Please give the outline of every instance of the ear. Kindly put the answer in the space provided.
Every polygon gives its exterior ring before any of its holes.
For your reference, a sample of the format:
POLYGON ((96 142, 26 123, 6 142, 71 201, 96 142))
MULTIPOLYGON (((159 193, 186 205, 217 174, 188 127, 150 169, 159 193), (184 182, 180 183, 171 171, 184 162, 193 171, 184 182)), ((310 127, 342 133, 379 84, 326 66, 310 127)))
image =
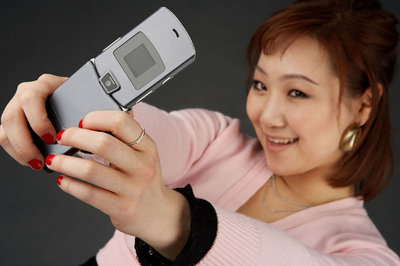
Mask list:
MULTIPOLYGON (((360 107, 358 113, 358 119, 360 126, 363 126, 368 120, 369 119, 372 107, 372 89, 368 87, 360 98, 360 107)), ((381 84, 378 84, 379 95, 379 99, 382 95, 382 91, 383 89, 381 84)))

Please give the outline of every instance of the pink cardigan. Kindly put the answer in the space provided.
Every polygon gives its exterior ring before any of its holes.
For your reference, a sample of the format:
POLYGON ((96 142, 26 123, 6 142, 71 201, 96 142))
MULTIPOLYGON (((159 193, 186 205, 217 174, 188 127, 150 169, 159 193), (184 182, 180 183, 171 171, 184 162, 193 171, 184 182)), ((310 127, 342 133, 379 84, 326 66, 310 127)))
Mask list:
MULTIPOLYGON (((148 134, 157 143, 165 184, 169 187, 182 187, 190 183, 196 196, 208 200, 215 207, 218 219, 218 230, 216 239, 212 248, 198 265, 400 265, 399 257, 387 247, 386 243, 368 216, 361 200, 352 197, 310 208, 293 214, 281 220, 268 224, 234 212, 242 205, 270 178, 271 174, 265 163, 264 154, 256 139, 248 137, 239 131, 239 121, 225 116, 219 113, 198 109, 189 109, 168 113, 141 102, 134 109, 134 117, 145 127, 148 134)), ((99 265, 140 265, 137 260, 134 246, 135 238, 118 231, 98 253, 96 258, 99 265)))

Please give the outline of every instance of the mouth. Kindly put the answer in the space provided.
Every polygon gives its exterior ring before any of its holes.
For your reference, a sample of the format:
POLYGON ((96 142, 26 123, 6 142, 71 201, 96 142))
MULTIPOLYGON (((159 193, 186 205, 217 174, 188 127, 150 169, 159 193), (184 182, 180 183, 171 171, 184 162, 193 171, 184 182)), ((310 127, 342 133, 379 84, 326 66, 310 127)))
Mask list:
POLYGON ((273 137, 267 136, 266 147, 270 152, 274 152, 274 153, 283 151, 295 144, 299 139, 300 138, 285 138, 273 137))
POLYGON ((279 138, 267 137, 267 139, 271 142, 275 144, 289 144, 293 143, 299 139, 297 138, 289 138, 291 139, 285 138, 279 138))

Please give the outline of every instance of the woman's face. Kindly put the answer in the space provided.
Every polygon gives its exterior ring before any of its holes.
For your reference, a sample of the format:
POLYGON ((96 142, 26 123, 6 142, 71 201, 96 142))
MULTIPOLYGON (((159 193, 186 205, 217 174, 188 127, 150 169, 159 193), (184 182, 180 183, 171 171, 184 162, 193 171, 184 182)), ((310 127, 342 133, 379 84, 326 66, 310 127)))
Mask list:
POLYGON ((315 170, 329 171, 333 164, 342 156, 342 152, 339 148, 339 143, 343 132, 347 126, 354 122, 358 122, 356 107, 344 96, 340 109, 340 116, 338 105, 340 88, 339 87, 339 79, 332 69, 328 56, 316 41, 310 38, 301 38, 293 43, 284 54, 279 51, 269 55, 261 55, 255 70, 253 85, 249 92, 247 100, 247 113, 254 127, 259 140, 263 147, 268 167, 277 175, 293 175, 306 173, 315 170))

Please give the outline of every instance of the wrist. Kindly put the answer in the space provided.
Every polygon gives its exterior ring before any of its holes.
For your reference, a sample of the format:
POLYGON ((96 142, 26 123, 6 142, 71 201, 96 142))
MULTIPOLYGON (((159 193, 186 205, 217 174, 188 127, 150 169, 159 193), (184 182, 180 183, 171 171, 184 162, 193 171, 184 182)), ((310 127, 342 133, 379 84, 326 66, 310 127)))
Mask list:
POLYGON ((162 255, 169 260, 174 261, 175 259, 185 246, 190 235, 191 223, 191 213, 190 206, 186 198, 181 193, 168 189, 166 193, 166 211, 162 212, 169 214, 165 217, 160 217, 159 222, 162 223, 163 232, 158 235, 158 239, 155 239, 155 243, 147 242, 162 255))
MULTIPOLYGON (((180 243, 187 242, 177 256, 171 253, 167 254, 171 249, 167 250, 166 255, 170 257, 173 261, 169 260, 158 252, 158 250, 162 250, 163 248, 157 250, 141 239, 137 237, 135 243, 135 247, 138 259, 142 265, 195 265, 206 255, 211 248, 216 237, 218 225, 217 215, 212 205, 208 202, 202 199, 195 198, 191 186, 189 184, 183 188, 179 188, 173 189, 185 197, 190 208, 190 223, 190 232, 187 240, 180 243)), ((175 245, 175 251, 180 250, 179 245, 175 245)), ((160 208, 164 211, 167 209, 160 208)))

